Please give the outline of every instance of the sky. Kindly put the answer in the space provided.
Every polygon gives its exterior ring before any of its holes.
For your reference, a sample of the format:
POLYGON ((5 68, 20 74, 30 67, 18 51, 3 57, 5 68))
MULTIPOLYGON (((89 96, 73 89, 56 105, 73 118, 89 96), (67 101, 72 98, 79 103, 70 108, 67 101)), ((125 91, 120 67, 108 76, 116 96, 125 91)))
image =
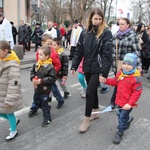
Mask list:
POLYGON ((130 0, 117 0, 117 16, 126 17, 127 17, 127 13, 129 13, 131 18, 131 14, 131 13, 129 9, 130 5, 130 0), (120 13, 122 9, 123 14, 120 14, 120 13))

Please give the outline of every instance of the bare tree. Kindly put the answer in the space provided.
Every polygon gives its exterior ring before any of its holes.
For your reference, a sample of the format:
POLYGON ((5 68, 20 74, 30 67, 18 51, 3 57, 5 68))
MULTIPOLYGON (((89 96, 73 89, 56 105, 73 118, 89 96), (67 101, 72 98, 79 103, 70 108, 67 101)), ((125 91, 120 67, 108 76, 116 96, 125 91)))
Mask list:
POLYGON ((138 0, 134 1, 131 1, 131 8, 133 11, 134 12, 133 17, 134 18, 136 19, 137 18, 136 22, 138 23, 145 22, 150 22, 149 17, 150 9, 149 8, 150 4, 150 0, 138 0))

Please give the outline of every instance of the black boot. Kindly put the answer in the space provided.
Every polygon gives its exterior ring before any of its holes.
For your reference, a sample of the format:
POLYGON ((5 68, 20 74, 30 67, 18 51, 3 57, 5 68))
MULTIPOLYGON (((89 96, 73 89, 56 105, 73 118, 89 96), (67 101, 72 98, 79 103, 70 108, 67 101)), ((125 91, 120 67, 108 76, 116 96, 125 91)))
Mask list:
POLYGON ((121 139, 122 141, 122 136, 124 135, 123 131, 117 131, 117 132, 113 140, 113 143, 116 144, 120 144, 121 139))

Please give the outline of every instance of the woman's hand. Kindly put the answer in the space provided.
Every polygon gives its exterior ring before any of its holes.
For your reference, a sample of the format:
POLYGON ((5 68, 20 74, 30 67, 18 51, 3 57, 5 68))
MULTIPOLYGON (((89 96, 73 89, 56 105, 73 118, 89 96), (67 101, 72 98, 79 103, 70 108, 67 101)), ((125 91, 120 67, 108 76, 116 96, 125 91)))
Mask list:
POLYGON ((102 83, 106 82, 106 78, 100 75, 99 78, 99 82, 103 82, 102 83))
POLYGON ((74 75, 75 75, 75 70, 71 70, 71 74, 74 75))

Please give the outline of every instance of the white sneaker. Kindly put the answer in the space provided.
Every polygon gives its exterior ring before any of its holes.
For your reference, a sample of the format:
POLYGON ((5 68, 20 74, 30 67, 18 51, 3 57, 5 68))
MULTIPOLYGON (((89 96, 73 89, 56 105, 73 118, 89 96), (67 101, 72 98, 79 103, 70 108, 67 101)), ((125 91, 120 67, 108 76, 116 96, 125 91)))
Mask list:
POLYGON ((6 138, 6 140, 11 140, 15 138, 18 134, 17 130, 13 131, 12 130, 6 138))
POLYGON ((86 92, 80 96, 83 98, 87 97, 86 96, 86 92))
POLYGON ((86 88, 84 88, 82 89, 80 94, 82 95, 86 92, 86 88))

